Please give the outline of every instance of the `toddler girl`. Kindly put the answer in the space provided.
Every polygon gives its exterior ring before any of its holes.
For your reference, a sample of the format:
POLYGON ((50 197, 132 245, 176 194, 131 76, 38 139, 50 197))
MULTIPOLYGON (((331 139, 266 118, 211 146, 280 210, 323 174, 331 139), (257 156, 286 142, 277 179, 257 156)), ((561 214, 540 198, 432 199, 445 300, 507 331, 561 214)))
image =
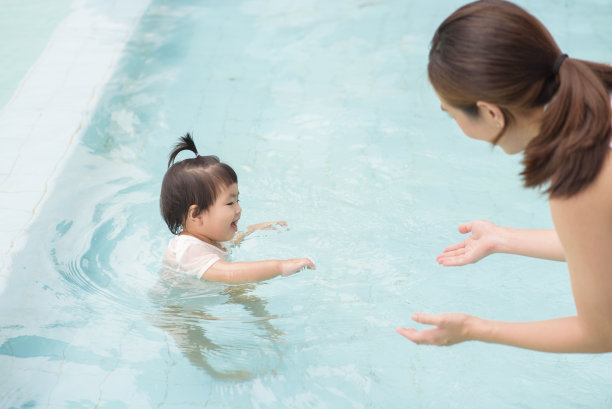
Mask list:
POLYGON ((215 156, 200 156, 191 135, 187 133, 174 148, 169 157, 168 168, 162 183, 160 202, 162 215, 171 232, 177 235, 170 242, 164 255, 164 267, 169 270, 191 275, 211 281, 230 283, 240 283, 260 281, 281 275, 286 276, 297 272, 304 268, 315 269, 314 263, 307 258, 245 262, 228 262, 223 259, 228 255, 227 249, 220 243, 232 240, 236 243, 255 230, 271 228, 275 224, 281 224, 285 222, 269 222, 250 226, 247 232, 236 235, 241 212, 238 197, 237 175, 230 166, 222 162, 215 156), (182 150, 191 150, 196 157, 173 163, 176 157, 182 150))

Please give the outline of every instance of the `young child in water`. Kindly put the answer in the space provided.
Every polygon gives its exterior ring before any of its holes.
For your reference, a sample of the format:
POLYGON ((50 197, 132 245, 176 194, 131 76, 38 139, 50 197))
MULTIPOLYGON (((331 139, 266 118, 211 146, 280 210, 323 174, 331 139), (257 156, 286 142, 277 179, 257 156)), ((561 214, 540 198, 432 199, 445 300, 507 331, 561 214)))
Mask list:
POLYGON ((210 281, 230 283, 241 283, 261 281, 281 275, 286 276, 298 272, 304 268, 315 269, 314 263, 307 258, 245 262, 230 262, 224 260, 229 251, 220 243, 232 241, 237 244, 249 234, 256 230, 273 228, 275 224, 284 225, 284 222, 270 222, 249 226, 247 233, 238 233, 237 224, 241 215, 241 211, 236 173, 230 166, 222 162, 215 156, 201 156, 198 152, 191 136, 188 132, 175 147, 169 156, 168 169, 163 179, 160 200, 161 213, 171 232, 176 235, 170 242, 164 255, 164 268, 210 281), (195 154, 195 158, 187 159, 174 163, 176 157, 182 150, 190 150, 195 154))

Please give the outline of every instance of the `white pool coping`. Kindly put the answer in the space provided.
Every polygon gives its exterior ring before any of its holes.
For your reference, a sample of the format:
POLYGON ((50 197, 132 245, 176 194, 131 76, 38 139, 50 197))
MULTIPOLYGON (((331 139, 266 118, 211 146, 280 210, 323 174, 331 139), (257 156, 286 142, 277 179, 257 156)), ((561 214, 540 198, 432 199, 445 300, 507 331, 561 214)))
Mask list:
POLYGON ((57 176, 89 122, 105 85, 114 71, 127 42, 151 0, 135 0, 123 1, 77 0, 72 4, 70 14, 58 24, 45 49, 21 81, 16 91, 0 113, 0 295, 4 291, 10 279, 12 255, 23 247, 27 239, 29 227, 36 218, 57 176))

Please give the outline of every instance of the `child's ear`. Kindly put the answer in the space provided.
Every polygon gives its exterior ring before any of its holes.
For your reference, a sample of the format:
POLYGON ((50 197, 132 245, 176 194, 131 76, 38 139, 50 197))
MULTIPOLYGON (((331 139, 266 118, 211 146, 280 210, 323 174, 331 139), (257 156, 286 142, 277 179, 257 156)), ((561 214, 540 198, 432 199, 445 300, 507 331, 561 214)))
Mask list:
POLYGON ((188 210, 188 216, 187 214, 188 219, 194 220, 199 218, 201 217, 201 213, 198 206, 194 204, 195 205, 191 205, 188 210))

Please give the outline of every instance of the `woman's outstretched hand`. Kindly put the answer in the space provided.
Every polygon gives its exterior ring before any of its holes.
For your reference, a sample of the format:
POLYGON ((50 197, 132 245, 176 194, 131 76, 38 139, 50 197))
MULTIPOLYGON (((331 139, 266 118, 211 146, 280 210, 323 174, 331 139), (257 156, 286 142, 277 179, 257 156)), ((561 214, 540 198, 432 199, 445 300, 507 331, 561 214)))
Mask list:
POLYGON ((413 328, 397 328, 397 332, 411 341, 418 344, 444 346, 448 346, 469 340, 468 330, 469 323, 476 318, 467 314, 459 313, 427 314, 423 313, 414 313, 411 318, 415 321, 422 324, 432 325, 436 327, 419 331, 413 328))
POLYGON ((472 233, 464 240, 448 247, 436 258, 438 263, 444 266, 459 266, 477 262, 479 260, 495 252, 496 247, 500 236, 500 227, 489 221, 483 220, 477 220, 462 224, 457 228, 461 234, 465 234, 472 233))

